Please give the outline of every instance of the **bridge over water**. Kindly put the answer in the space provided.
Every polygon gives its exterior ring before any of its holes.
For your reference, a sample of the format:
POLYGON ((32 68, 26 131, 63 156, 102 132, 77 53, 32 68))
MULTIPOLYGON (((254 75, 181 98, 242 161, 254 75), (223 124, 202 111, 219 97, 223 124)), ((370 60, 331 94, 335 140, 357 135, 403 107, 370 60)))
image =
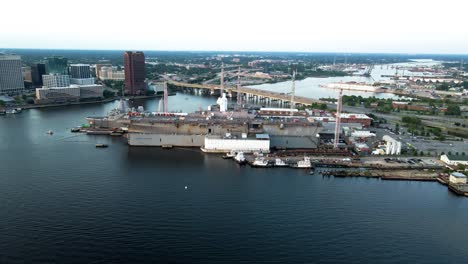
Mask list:
MULTIPOLYGON (((240 87, 238 91, 236 86, 225 86, 224 89, 228 96, 233 97, 234 93, 240 92, 244 98, 251 99, 257 99, 260 101, 278 101, 281 103, 290 103, 291 99, 290 94, 286 93, 281 93, 259 89, 248 87, 240 87)), ((208 90, 213 94, 215 90, 222 90, 221 85, 205 84, 194 84, 172 81, 167 81, 167 83, 177 87, 193 89, 208 90)), ((327 103, 320 100, 294 95, 294 101, 296 105, 311 105, 314 103, 327 103)))

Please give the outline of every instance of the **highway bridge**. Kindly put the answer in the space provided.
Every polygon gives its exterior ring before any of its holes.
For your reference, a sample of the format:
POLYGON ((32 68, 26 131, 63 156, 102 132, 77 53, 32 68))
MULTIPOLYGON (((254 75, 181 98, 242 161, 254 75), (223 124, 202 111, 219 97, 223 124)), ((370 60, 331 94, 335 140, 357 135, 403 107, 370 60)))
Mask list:
MULTIPOLYGON (((281 93, 248 87, 240 87, 239 92, 247 99, 256 99, 260 101, 278 101, 281 103, 290 103, 291 99, 291 95, 288 93, 281 93)), ((185 88, 194 89, 209 90, 211 94, 214 94, 215 90, 222 90, 221 85, 205 84, 194 84, 172 81, 167 81, 168 84, 178 87, 185 88)), ((305 97, 294 95, 294 101, 296 105, 311 105, 314 103, 327 103, 323 101, 305 97)), ((228 96, 233 97, 233 93, 237 93, 237 87, 233 86, 224 86, 224 90, 228 96)))

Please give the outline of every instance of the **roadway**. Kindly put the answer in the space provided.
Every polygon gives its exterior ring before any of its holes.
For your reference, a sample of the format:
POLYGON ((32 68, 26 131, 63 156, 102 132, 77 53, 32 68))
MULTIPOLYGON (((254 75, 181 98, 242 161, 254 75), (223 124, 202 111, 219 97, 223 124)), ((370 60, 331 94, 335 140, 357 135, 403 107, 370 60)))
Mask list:
MULTIPOLYGON (((259 89, 248 87, 240 87, 238 92, 248 95, 255 96, 261 98, 268 98, 274 100, 280 100, 286 102, 290 102, 291 99, 289 95, 285 93, 281 93, 259 89)), ((168 85, 169 84, 180 87, 198 89, 217 90, 221 89, 220 85, 204 84, 192 84, 180 82, 172 81, 168 81, 168 85)), ((295 96, 294 100, 296 104, 311 105, 314 103, 326 103, 323 101, 319 100, 301 96, 295 96)), ((225 86, 224 90, 228 91, 237 92, 237 87, 233 86, 225 86)))

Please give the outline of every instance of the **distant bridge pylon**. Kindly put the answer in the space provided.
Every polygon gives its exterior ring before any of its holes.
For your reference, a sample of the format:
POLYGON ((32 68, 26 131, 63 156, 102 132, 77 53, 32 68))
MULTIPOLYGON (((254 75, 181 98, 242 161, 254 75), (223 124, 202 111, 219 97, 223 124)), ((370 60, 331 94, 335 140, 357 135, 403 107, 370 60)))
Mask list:
MULTIPOLYGON (((248 87, 244 87, 228 86, 221 87, 221 85, 207 84, 196 84, 180 82, 172 81, 167 81, 168 84, 175 86, 184 88, 199 89, 205 89, 210 91, 219 90, 226 90, 230 93, 235 92, 239 92, 248 98, 253 97, 257 98, 261 100, 269 99, 273 101, 290 102, 292 99, 289 93, 281 93, 248 87)), ((321 104, 326 102, 319 100, 301 96, 296 96, 294 96, 294 103, 304 105, 311 105, 315 103, 321 104)))

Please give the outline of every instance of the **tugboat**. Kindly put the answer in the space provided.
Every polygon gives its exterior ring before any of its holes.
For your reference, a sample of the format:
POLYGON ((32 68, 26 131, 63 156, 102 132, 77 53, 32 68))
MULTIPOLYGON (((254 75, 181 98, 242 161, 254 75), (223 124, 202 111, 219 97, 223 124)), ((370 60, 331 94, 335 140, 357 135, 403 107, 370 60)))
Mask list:
POLYGON ((274 166, 281 167, 287 166, 287 165, 282 159, 278 158, 276 158, 275 161, 274 166))
POLYGON ((271 166, 268 161, 269 160, 267 160, 263 157, 256 157, 254 161, 251 165, 253 167, 269 167, 271 166))
POLYGON ((234 158, 234 160, 240 164, 240 165, 244 165, 246 162, 246 158, 245 160, 244 153, 242 152, 238 152, 234 158))
POLYGON ((311 168, 312 166, 311 162, 309 157, 305 156, 303 160, 298 161, 297 164, 293 165, 294 168, 311 168))
POLYGON ((106 148, 109 146, 106 144, 98 143, 100 144, 96 144, 95 147, 98 148, 106 148))

